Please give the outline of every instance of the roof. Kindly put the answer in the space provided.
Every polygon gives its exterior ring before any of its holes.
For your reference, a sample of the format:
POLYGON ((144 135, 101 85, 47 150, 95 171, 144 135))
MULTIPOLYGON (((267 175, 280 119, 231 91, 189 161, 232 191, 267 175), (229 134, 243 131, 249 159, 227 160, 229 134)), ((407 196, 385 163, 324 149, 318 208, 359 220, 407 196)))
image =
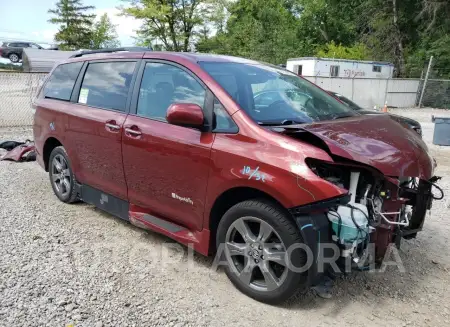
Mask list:
POLYGON ((382 65, 386 65, 393 66, 395 65, 389 62, 377 61, 357 60, 344 59, 334 58, 330 58, 310 57, 301 57, 299 58, 291 58, 286 61, 291 61, 312 60, 328 61, 335 62, 341 62, 360 63, 371 64, 382 65))
POLYGON ((260 62, 255 61, 243 58, 223 55, 186 52, 153 51, 144 52, 140 51, 132 51, 128 52, 119 52, 107 53, 109 52, 101 53, 103 52, 87 54, 79 57, 70 58, 67 62, 78 61, 84 61, 90 59, 100 59, 102 58, 107 59, 130 58, 142 58, 140 57, 149 58, 161 58, 161 55, 167 56, 168 58, 172 57, 176 57, 183 58, 189 60, 193 62, 230 62, 239 63, 256 64, 260 64, 260 62))
POLYGON ((71 56, 70 58, 82 57, 83 56, 102 53, 101 54, 107 53, 124 52, 145 52, 152 51, 152 48, 148 47, 140 47, 134 46, 132 47, 121 47, 109 48, 97 49, 85 50, 81 50, 71 56))
POLYGON ((74 51, 70 51, 48 50, 42 49, 24 48, 22 57, 23 65, 23 72, 33 72, 46 73, 50 72, 54 65, 67 59, 76 52, 74 51))
POLYGON ((237 63, 256 64, 260 64, 260 62, 244 58, 224 55, 198 53, 184 52, 186 53, 180 52, 171 52, 171 54, 173 54, 184 57, 193 61, 198 62, 230 62, 237 63))

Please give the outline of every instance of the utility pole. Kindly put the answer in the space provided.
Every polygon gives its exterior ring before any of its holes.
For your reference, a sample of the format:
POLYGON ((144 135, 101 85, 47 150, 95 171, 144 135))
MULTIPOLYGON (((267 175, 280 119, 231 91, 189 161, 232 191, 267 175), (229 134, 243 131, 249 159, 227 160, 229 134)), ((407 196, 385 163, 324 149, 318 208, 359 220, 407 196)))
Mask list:
POLYGON ((432 57, 431 55, 428 67, 425 78, 423 85, 421 94, 418 106, 419 106, 420 109, 422 106, 422 102, 424 94, 426 87, 427 82, 429 77, 429 73, 431 69, 433 59, 433 55, 432 57))

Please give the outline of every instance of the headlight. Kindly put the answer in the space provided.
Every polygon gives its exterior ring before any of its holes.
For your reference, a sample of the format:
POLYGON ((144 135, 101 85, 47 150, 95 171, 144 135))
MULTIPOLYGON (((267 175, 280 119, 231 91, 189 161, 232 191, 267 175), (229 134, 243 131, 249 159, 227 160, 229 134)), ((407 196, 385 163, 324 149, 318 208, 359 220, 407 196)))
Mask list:
POLYGON ((422 129, 420 127, 416 127, 412 126, 414 127, 410 127, 421 136, 422 136, 422 129))
POLYGON ((422 130, 420 126, 418 126, 411 124, 407 121, 400 117, 392 115, 390 115, 390 118, 397 122, 406 128, 411 129, 421 136, 422 136, 422 130))

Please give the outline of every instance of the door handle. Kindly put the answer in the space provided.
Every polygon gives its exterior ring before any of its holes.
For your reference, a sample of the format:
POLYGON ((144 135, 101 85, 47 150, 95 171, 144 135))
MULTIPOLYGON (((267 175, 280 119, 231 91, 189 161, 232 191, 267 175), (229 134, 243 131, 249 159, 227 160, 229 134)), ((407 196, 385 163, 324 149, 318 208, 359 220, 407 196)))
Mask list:
POLYGON ((112 119, 113 120, 110 120, 106 121, 105 126, 108 131, 113 133, 117 133, 120 129, 120 127, 121 126, 117 125, 116 121, 112 119))
POLYGON ((142 133, 138 130, 133 129, 129 128, 125 128, 125 132, 132 135, 133 136, 140 136, 142 133))
POLYGON ((120 126, 118 125, 113 124, 109 123, 106 123, 105 126, 111 129, 116 130, 120 129, 120 126))

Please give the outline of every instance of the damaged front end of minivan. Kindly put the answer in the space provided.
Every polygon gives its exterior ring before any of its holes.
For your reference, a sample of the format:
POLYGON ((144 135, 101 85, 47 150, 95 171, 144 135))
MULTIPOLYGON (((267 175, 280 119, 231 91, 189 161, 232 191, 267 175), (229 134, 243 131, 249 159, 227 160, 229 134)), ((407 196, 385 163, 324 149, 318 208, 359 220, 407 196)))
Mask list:
POLYGON ((337 206, 330 206, 327 216, 330 221, 337 242, 342 248, 342 256, 351 256, 358 260, 362 253, 360 243, 368 244, 373 242, 375 246, 375 258, 378 263, 382 260, 390 244, 395 243, 399 248, 401 238, 414 238, 423 226, 427 210, 431 209, 433 199, 442 197, 433 195, 433 187, 438 178, 434 177, 428 180, 415 177, 394 178, 385 176, 373 169, 348 162, 337 162, 331 163, 311 159, 307 160, 309 167, 320 177, 344 189, 348 190, 349 194, 345 201, 337 206))
POLYGON ((332 161, 319 160, 315 158, 306 158, 305 162, 311 171, 320 178, 347 191, 346 195, 324 200, 289 209, 302 231, 311 228, 318 233, 304 233, 308 245, 313 244, 313 252, 318 258, 320 250, 320 243, 334 242, 339 248, 339 255, 359 268, 375 263, 381 263, 392 243, 399 247, 402 239, 415 238, 418 232, 422 230, 427 211, 431 208, 433 200, 443 198, 443 192, 436 184, 439 178, 433 175, 436 163, 428 154, 425 144, 415 135, 406 130, 400 129, 383 117, 373 120, 358 118, 304 125, 278 127, 277 131, 296 140, 310 144, 320 148, 328 153, 332 161), (368 124, 378 124, 384 128, 369 128, 368 124), (375 250, 368 256, 369 248, 375 250))

